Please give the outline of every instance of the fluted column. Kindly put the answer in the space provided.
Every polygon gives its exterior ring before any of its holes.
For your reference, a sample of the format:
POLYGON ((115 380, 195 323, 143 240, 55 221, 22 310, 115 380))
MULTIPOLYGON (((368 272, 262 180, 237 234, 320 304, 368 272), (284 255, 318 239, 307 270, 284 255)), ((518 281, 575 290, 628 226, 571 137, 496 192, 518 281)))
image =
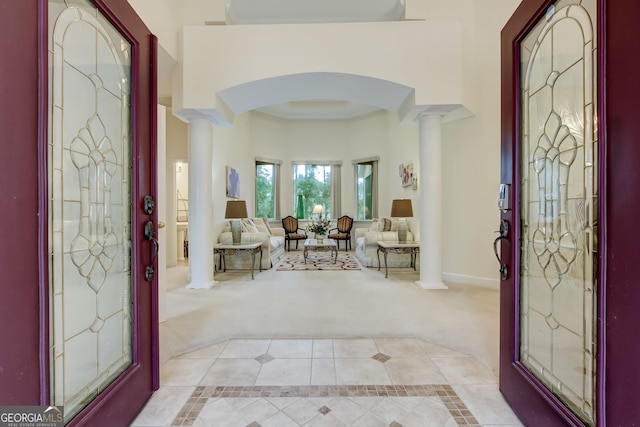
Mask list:
POLYGON ((189 155, 189 174, 188 178, 189 186, 189 216, 188 221, 189 233, 189 263, 190 277, 187 289, 207 289, 216 284, 213 273, 214 267, 213 250, 214 244, 212 219, 213 215, 212 178, 212 147, 213 127, 211 121, 204 117, 192 117, 189 121, 188 131, 189 155))
POLYGON ((420 279, 415 284, 424 289, 449 289, 442 281, 442 182, 441 128, 442 115, 435 113, 423 113, 418 117, 419 125, 419 146, 420 168, 419 182, 420 202, 420 279))

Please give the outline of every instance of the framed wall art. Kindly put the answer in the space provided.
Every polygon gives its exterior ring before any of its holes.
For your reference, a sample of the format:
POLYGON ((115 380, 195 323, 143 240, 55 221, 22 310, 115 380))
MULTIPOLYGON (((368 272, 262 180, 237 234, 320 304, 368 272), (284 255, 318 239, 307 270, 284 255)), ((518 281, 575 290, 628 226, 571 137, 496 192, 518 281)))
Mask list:
POLYGON ((238 171, 234 167, 226 166, 226 196, 230 198, 238 199, 240 197, 239 192, 239 185, 240 183, 238 171))
POLYGON ((413 164, 414 163, 410 162, 406 164, 401 164, 399 168, 399 175, 401 179, 401 183, 403 187, 412 186, 414 182, 413 164))

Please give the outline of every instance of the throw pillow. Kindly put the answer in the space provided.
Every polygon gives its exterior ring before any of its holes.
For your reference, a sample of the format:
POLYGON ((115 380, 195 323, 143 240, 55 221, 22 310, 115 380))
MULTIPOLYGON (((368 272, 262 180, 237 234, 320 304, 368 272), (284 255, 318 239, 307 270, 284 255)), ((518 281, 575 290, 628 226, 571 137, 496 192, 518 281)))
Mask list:
POLYGON ((381 231, 381 225, 383 225, 383 221, 382 223, 378 218, 374 218, 373 217, 372 222, 370 229, 372 231, 381 231))
POLYGON ((244 232, 253 233, 257 233, 258 231, 255 225, 252 220, 247 218, 248 219, 242 219, 242 231, 244 232))
POLYGON ((392 223, 391 219, 387 218, 383 218, 382 220, 384 225, 381 227, 381 231, 391 231, 392 227, 392 223))
POLYGON ((270 227, 268 218, 264 217, 262 219, 265 225, 266 226, 269 233, 269 234, 273 234, 272 233, 271 227, 270 227))
POLYGON ((270 234, 270 232, 267 226, 262 218, 256 218, 252 220, 258 232, 263 233, 270 234))

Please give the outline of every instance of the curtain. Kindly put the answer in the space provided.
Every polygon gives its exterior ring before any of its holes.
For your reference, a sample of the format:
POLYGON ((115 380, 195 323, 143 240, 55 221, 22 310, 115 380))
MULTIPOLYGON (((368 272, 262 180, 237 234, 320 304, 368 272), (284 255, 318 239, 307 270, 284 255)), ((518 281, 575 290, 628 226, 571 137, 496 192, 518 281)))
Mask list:
POLYGON ((332 198, 332 218, 339 218, 341 215, 341 164, 333 164, 331 168, 331 176, 332 198))

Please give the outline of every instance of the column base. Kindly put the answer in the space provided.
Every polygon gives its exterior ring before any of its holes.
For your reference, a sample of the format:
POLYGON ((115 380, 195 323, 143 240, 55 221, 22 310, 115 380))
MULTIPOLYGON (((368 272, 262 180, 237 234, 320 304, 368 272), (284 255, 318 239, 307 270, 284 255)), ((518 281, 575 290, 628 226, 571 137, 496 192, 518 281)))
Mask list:
POLYGON ((419 287, 426 290, 434 290, 445 289, 449 289, 444 283, 440 282, 428 282, 416 281, 415 284, 419 287))
POLYGON ((218 284, 219 282, 214 280, 214 281, 206 283, 193 283, 193 282, 186 285, 185 289, 209 289, 214 286, 218 284))

